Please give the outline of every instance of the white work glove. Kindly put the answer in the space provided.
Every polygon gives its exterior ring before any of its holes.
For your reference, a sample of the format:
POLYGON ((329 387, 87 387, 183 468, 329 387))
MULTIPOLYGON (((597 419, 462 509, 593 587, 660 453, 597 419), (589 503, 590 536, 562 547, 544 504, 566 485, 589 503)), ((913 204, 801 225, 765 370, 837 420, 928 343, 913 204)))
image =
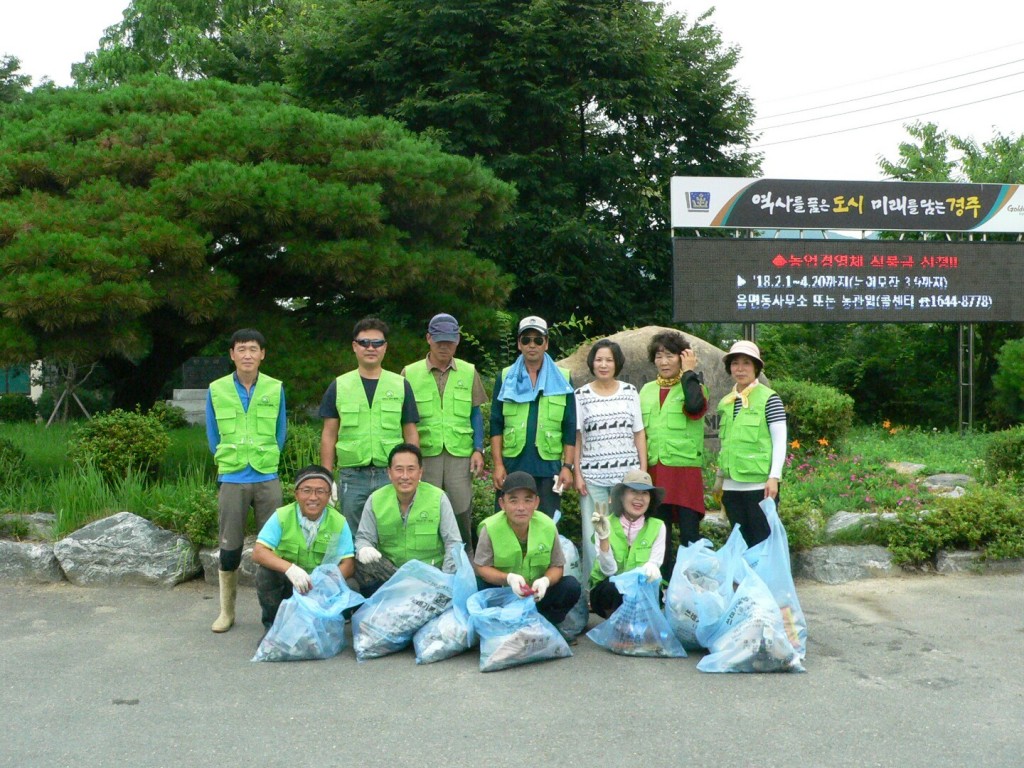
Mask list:
POLYGON ((291 564, 285 573, 286 576, 292 584, 294 589, 301 594, 306 594, 312 587, 312 582, 308 573, 302 568, 295 564, 291 564))
POLYGON ((596 535, 599 540, 604 540, 610 538, 610 521, 608 515, 608 505, 604 503, 595 504, 595 511, 592 516, 591 521, 596 535))
POLYGON ((333 508, 338 508, 338 502, 339 498, 338 493, 338 487, 336 482, 332 480, 331 486, 331 490, 330 503, 333 508))
POLYGON ((361 564, 368 565, 379 561, 382 557, 382 552, 371 546, 365 546, 358 551, 357 555, 357 559, 361 564))
POLYGON ((648 583, 660 581, 662 577, 660 568, 654 563, 649 561, 640 566, 640 570, 646 578, 648 583))
POLYGON ((564 490, 564 486, 561 480, 560 474, 553 475, 553 482, 552 491, 556 494, 561 495, 564 490))
POLYGON ((543 576, 534 581, 531 588, 534 590, 534 599, 539 602, 543 599, 550 584, 549 577, 543 576))
POLYGON ((527 587, 526 580, 521 575, 514 573, 509 573, 506 578, 506 582, 516 595, 521 597, 526 595, 527 587))

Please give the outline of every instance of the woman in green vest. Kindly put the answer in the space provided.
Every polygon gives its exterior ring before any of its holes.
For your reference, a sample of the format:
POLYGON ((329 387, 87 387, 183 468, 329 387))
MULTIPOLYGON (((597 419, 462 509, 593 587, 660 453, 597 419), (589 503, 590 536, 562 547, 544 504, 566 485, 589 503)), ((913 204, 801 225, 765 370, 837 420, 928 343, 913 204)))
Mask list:
POLYGON ((757 344, 745 340, 735 342, 723 359, 726 370, 735 382, 732 391, 720 400, 718 407, 721 447, 715 495, 721 494, 722 502, 731 525, 740 525, 742 534, 749 547, 767 538, 771 530, 759 505, 766 498, 778 500, 780 479, 786 456, 787 440, 786 414, 779 395, 758 380, 764 365, 757 344))
POLYGON ((650 582, 662 579, 660 567, 664 559, 666 542, 666 527, 662 520, 647 515, 648 510, 656 509, 665 497, 665 489, 654 486, 648 473, 638 469, 627 472, 623 480, 612 488, 610 506, 611 517, 601 508, 593 515, 594 529, 599 541, 597 557, 590 575, 590 594, 591 610, 603 618, 608 618, 622 603, 622 595, 610 579, 612 575, 640 568, 650 582))

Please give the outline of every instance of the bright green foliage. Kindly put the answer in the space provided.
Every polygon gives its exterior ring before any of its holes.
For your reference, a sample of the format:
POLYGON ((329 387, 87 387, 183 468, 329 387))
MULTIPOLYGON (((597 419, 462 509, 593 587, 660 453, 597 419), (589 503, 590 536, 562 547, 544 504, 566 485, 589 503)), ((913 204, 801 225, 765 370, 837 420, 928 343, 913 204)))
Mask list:
POLYGON ((990 439, 985 456, 986 468, 990 477, 994 479, 1003 476, 1014 476, 1024 480, 1024 426, 1014 428, 996 433, 990 439))
MULTIPOLYGON (((277 87, 249 88, 212 80, 187 82, 155 76, 106 91, 48 89, 34 92, 7 110, 0 125, 0 314, 0 362, 61 356, 87 360, 102 359, 114 378, 114 405, 151 404, 163 383, 186 358, 261 313, 300 318, 307 312, 360 313, 372 302, 404 302, 429 316, 437 299, 460 295, 463 307, 491 307, 502 302, 510 286, 494 265, 473 255, 465 246, 472 231, 500 226, 513 194, 477 162, 445 154, 437 147, 380 118, 346 119, 289 106, 277 87)), ((335 325, 345 338, 350 319, 335 325)))
POLYGON ((0 438, 0 486, 11 481, 20 474, 25 463, 26 455, 13 441, 5 438, 0 438))
POLYGON ((15 102, 22 98, 31 83, 31 76, 17 73, 20 67, 20 60, 14 56, 6 55, 0 55, 0 105, 15 102))
POLYGON ((287 435, 279 466, 279 473, 283 481, 292 482, 299 469, 303 468, 312 464, 319 464, 319 455, 321 430, 319 426, 308 424, 300 424, 288 423, 287 435))
POLYGON ((147 414, 159 420, 167 430, 188 428, 189 424, 184 409, 177 406, 168 405, 166 401, 155 401, 147 414))
POLYGON ((752 106, 731 75, 738 51, 724 46, 717 30, 703 16, 691 26, 656 2, 595 0, 535 2, 520 0, 327 0, 311 6, 289 36, 284 65, 291 89, 308 103, 347 114, 378 114, 396 118, 412 129, 437 136, 447 150, 482 158, 500 178, 515 183, 519 194, 515 224, 503 239, 484 242, 482 251, 518 279, 513 306, 541 311, 550 321, 575 315, 595 317, 597 333, 669 315, 668 188, 670 175, 750 175, 756 171, 758 159, 742 149, 751 139, 752 106))
POLYGON ((1024 339, 1015 339, 1004 343, 997 355, 998 368, 994 376, 993 383, 995 394, 993 409, 1009 423, 1024 422, 1024 339))
POLYGON ((980 550, 986 559, 1024 558, 1024 506, 1020 502, 1021 487, 1005 484, 992 487, 976 487, 960 498, 936 498, 929 512, 901 512, 896 523, 886 527, 889 548, 893 554, 894 562, 905 564, 919 564, 932 562, 941 549, 957 549, 980 550))
POLYGON ((72 437, 69 450, 69 460, 79 464, 93 464, 109 481, 114 482, 132 472, 155 476, 162 458, 170 443, 170 439, 161 421, 157 417, 116 409, 108 413, 95 417, 79 426, 72 437))
POLYGON ((788 436, 791 441, 795 440, 807 450, 835 445, 843 439, 852 425, 854 409, 853 399, 831 387, 804 381, 780 379, 772 381, 772 388, 776 390, 783 402, 787 416, 788 436))
POLYGON ((0 394, 0 422, 31 422, 35 420, 37 411, 35 403, 26 395, 14 393, 0 394))

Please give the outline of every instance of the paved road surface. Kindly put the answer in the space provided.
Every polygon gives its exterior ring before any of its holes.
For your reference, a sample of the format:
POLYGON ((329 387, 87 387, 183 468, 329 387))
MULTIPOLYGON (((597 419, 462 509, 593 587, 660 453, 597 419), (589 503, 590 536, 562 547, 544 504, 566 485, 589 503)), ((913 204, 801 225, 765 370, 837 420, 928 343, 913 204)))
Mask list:
POLYGON ((573 658, 489 674, 478 672, 476 651, 435 665, 417 666, 411 651, 359 665, 350 647, 333 660, 283 664, 249 663, 260 632, 255 594, 245 589, 240 596, 241 624, 224 636, 208 631, 217 609, 215 589, 199 581, 171 589, 84 589, 66 585, 0 588, 0 709, 3 714, 0 766, 143 766, 311 766, 553 766, 661 768, 671 766, 897 766, 901 768, 1024 766, 1024 574, 902 577, 828 586, 805 582, 798 585, 809 628, 807 675, 712 675, 696 672, 697 655, 680 661, 615 657, 582 638, 573 658))

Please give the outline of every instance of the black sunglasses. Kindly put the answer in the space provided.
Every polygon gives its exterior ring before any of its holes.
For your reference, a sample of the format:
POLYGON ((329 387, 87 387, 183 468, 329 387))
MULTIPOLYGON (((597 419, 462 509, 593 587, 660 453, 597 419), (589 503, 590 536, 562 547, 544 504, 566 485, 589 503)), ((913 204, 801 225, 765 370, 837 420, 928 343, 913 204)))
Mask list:
POLYGON ((540 336, 530 336, 524 335, 519 338, 521 344, 528 345, 542 346, 546 341, 546 337, 540 336))
POLYGON ((383 339, 356 339, 354 342, 364 348, 371 348, 378 349, 387 344, 387 341, 383 339))

